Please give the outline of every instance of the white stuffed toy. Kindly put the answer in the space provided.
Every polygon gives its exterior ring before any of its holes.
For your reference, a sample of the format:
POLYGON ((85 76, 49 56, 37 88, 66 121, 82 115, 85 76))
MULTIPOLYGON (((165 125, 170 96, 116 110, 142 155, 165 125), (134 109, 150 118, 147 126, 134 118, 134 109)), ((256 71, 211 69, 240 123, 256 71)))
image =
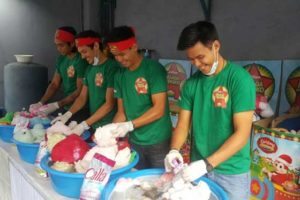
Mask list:
POLYGON ((267 97, 262 95, 257 95, 256 100, 256 108, 255 113, 253 117, 253 121, 257 121, 258 120, 262 117, 262 118, 266 118, 270 117, 274 115, 274 113, 269 103, 268 102, 267 97))
POLYGON ((75 163, 75 167, 76 171, 80 173, 84 173, 88 170, 89 166, 90 163, 96 152, 112 160, 115 160, 116 162, 114 169, 122 167, 128 164, 129 162, 131 153, 129 148, 127 147, 119 151, 118 152, 118 147, 116 138, 113 136, 112 131, 116 129, 116 124, 110 124, 96 129, 94 141, 96 145, 86 153, 83 159, 75 163))

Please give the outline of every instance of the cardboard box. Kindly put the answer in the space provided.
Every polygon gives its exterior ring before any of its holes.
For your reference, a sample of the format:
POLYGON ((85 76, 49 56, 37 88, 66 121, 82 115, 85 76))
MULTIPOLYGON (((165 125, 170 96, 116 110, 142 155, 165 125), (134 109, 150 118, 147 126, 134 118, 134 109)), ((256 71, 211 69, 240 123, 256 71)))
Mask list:
POLYGON ((251 199, 274 200, 296 200, 300 199, 300 145, 300 135, 281 132, 271 129, 272 122, 275 123, 277 119, 270 118, 256 121, 253 126, 253 130, 251 138, 251 178, 252 176, 251 185, 251 199))

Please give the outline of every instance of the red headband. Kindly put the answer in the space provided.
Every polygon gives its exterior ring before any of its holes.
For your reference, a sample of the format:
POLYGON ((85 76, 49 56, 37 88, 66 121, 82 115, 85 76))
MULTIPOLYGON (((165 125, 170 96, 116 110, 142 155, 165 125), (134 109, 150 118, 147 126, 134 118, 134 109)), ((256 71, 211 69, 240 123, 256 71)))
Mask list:
POLYGON ((75 37, 72 33, 62 30, 58 30, 60 29, 56 30, 55 37, 55 38, 64 42, 74 42, 75 37))
POLYGON ((100 42, 100 38, 96 38, 89 37, 85 38, 77 38, 76 41, 76 46, 79 47, 83 46, 88 45, 94 44, 96 42, 100 42))
POLYGON ((135 44, 137 43, 136 39, 135 37, 131 37, 131 38, 117 42, 112 42, 108 43, 109 46, 111 50, 115 50, 122 51, 131 47, 135 44))

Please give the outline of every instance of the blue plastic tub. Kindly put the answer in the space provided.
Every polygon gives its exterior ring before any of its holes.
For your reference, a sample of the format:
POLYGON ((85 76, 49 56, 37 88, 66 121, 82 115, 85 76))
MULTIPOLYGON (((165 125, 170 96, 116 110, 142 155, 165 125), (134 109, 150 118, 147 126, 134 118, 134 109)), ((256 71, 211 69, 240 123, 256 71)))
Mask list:
POLYGON ((39 148, 39 143, 35 143, 31 144, 32 143, 26 143, 20 142, 14 139, 11 140, 16 144, 19 155, 22 160, 28 163, 33 164, 35 163, 35 161, 39 148))
MULTIPOLYGON (((220 200, 229 200, 227 195, 223 189, 218 185, 212 181, 205 177, 202 177, 195 181, 197 183, 201 180, 207 183, 212 192, 213 197, 209 198, 211 199, 220 200)), ((166 172, 165 171, 164 169, 155 168, 153 169, 148 169, 131 172, 121 176, 123 178, 133 178, 155 176, 159 176, 166 172)), ((116 183, 120 177, 111 180, 106 186, 101 196, 101 200, 109 200, 116 184, 116 183)))
MULTIPOLYGON (((51 180, 51 183, 55 191, 64 196, 72 198, 79 198, 80 194, 80 192, 84 177, 84 174, 80 173, 69 173, 61 172, 53 169, 48 165, 50 164, 51 166, 51 161, 49 161, 49 156, 51 155, 47 154, 41 161, 41 167, 46 171, 47 171, 51 180)), ((137 153, 133 161, 128 165, 122 168, 116 169, 118 170, 113 170, 110 176, 110 180, 111 180, 129 172, 130 172, 133 167, 138 163, 139 157, 137 153)))
POLYGON ((7 143, 14 143, 12 142, 14 127, 16 126, 8 125, 0 125, 0 139, 7 143))

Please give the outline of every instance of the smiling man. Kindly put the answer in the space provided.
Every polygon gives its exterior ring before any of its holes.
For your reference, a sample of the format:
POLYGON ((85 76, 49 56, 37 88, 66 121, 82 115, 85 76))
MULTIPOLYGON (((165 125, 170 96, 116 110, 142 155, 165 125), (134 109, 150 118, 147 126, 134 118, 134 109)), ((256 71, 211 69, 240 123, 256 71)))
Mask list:
POLYGON ((89 100, 89 108, 91 116, 76 126, 72 131, 80 135, 91 126, 95 129, 112 122, 116 110, 115 101, 113 93, 114 76, 119 67, 118 63, 112 59, 108 58, 105 46, 101 41, 100 36, 95 32, 90 30, 79 33, 76 39, 76 45, 81 56, 90 64, 86 72, 83 86, 79 96, 69 110, 65 114, 54 119, 52 122, 61 121, 64 123, 68 121, 70 117, 84 107, 84 106, 89 100))
POLYGON ((118 110, 113 122, 117 122, 118 127, 114 132, 114 137, 125 137, 129 132, 129 140, 132 148, 136 150, 140 157, 139 162, 136 167, 138 169, 158 167, 163 167, 164 158, 169 150, 169 145, 171 133, 171 123, 167 99, 167 83, 166 72, 163 66, 157 62, 149 59, 143 58, 138 52, 138 45, 136 40, 134 31, 130 27, 124 26, 114 28, 108 37, 107 41, 111 52, 117 61, 122 65, 122 69, 116 74, 115 81, 115 94, 118 104, 118 110))
POLYGON ((191 147, 191 163, 183 169, 183 178, 187 181, 192 181, 206 174, 209 178, 213 180, 223 187, 228 194, 230 200, 245 200, 249 198, 250 192, 250 149, 249 138, 251 130, 252 118, 255 107, 255 85, 251 77, 245 69, 223 58, 220 54, 220 50, 221 46, 215 26, 209 22, 202 21, 192 24, 184 28, 180 36, 177 48, 180 50, 184 50, 190 62, 200 70, 188 79, 182 89, 179 104, 181 108, 177 125, 173 133, 171 144, 171 149, 165 159, 165 167, 167 171, 171 171, 174 167, 174 160, 178 162, 183 162, 182 156, 179 152, 187 137, 191 125, 192 142, 191 147))

